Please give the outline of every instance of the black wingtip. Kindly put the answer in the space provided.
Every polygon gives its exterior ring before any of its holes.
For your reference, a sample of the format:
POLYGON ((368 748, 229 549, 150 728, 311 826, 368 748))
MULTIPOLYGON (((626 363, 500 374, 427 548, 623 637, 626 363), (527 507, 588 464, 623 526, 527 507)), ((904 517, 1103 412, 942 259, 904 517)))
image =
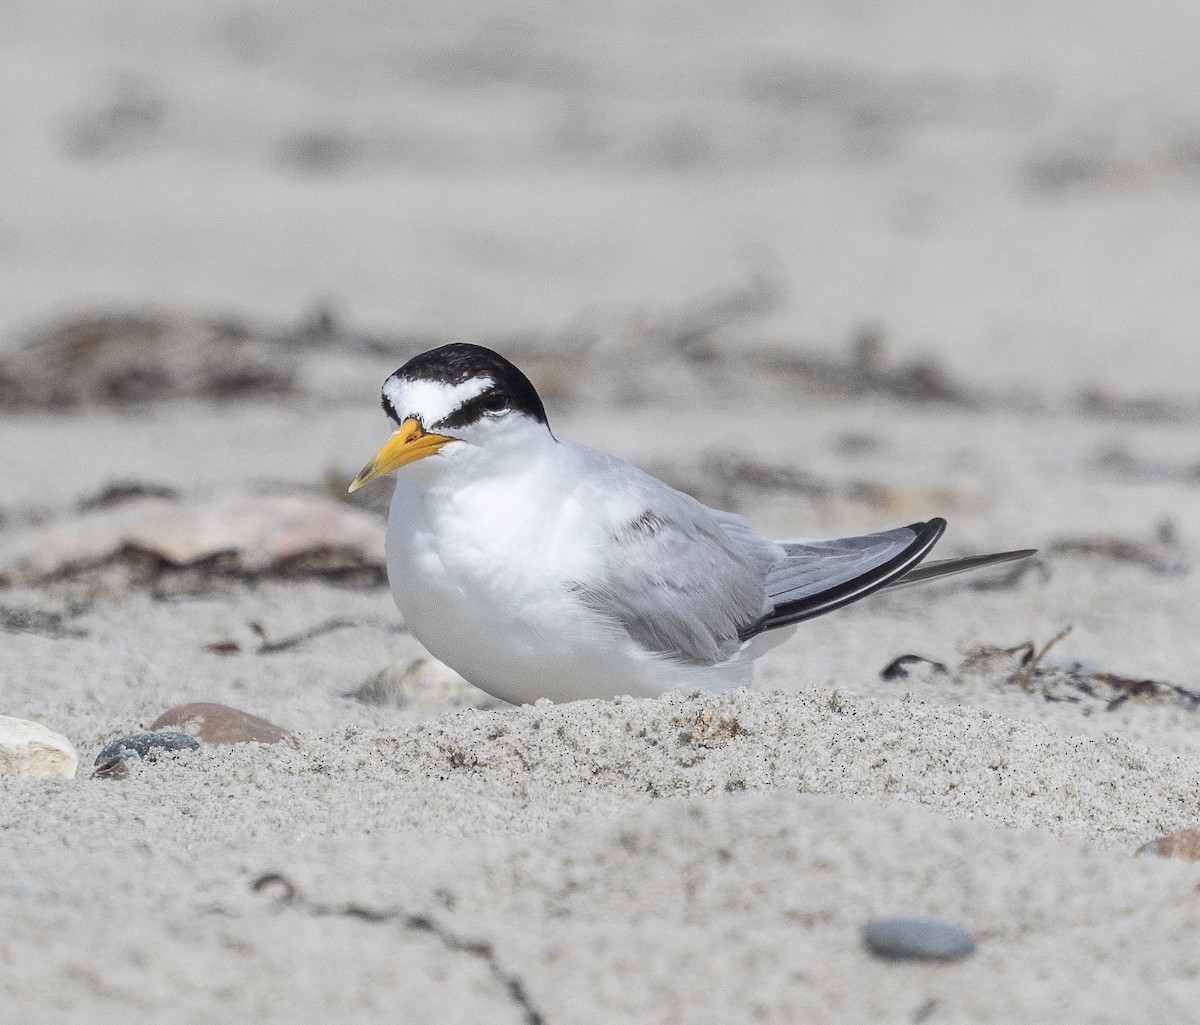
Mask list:
POLYGON ((777 607, 761 620, 742 632, 740 636, 744 641, 764 631, 798 623, 835 610, 867 596, 906 574, 921 562, 941 537, 947 526, 947 521, 939 516, 926 521, 920 521, 906 526, 915 534, 913 541, 893 558, 858 577, 816 594, 809 595, 793 603, 786 603, 777 607))
POLYGON ((912 524, 908 527, 920 536, 924 534, 927 538, 931 538, 931 543, 935 543, 942 536, 948 525, 947 521, 941 517, 933 517, 929 520, 912 524))

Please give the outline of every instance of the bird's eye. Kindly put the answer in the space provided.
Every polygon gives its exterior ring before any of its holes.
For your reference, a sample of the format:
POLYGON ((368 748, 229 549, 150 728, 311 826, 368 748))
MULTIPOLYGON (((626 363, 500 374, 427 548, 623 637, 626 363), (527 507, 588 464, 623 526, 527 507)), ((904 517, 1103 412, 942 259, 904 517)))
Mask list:
POLYGON ((500 393, 492 393, 484 398, 481 403, 482 409, 487 412, 494 413, 502 412, 507 409, 509 404, 507 397, 500 393))

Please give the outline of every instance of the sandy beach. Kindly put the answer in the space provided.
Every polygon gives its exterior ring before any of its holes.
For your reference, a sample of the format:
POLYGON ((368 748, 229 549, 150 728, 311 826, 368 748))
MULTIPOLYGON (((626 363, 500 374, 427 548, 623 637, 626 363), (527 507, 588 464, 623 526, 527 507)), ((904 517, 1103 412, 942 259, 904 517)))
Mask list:
POLYGON ((1192 1022, 1200 990, 1200 867, 1137 850, 1200 822, 1200 506, 1199 117, 1192 6, 983 4, 682 5, 669 0, 572 12, 533 3, 449 13, 410 4, 62 3, 0 10, 0 714, 37 722, 70 740, 80 760, 74 778, 0 776, 0 1021, 573 1023, 1192 1022), (543 394, 555 433, 613 452, 773 536, 839 536, 945 515, 941 557, 1032 546, 1040 554, 1015 568, 882 594, 815 621, 760 660, 751 689, 508 707, 429 660, 393 607, 381 564, 388 484, 346 496, 346 486, 389 430, 377 397, 384 377, 419 350, 455 339, 492 345, 525 369, 543 394), (187 702, 218 702, 280 726, 279 742, 202 743, 96 768, 100 751, 187 702), (867 921, 892 914, 930 918, 969 930, 975 951, 954 963, 882 958, 862 941, 867 921))

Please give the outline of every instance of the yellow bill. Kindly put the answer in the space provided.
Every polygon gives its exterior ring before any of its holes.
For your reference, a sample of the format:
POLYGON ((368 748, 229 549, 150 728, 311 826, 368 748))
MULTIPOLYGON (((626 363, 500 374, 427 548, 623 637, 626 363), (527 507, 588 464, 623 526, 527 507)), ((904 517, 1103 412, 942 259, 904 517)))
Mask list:
POLYGON ((379 477, 403 466, 433 454, 455 439, 442 435, 427 433, 415 418, 407 418, 397 429, 366 465, 348 489, 350 493, 379 477))

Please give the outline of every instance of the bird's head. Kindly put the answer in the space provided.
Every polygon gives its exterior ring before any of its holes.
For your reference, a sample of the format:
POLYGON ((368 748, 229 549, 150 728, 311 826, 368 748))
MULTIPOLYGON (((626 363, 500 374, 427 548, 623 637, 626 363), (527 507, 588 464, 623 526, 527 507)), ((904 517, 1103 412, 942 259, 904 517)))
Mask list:
POLYGON ((528 378, 504 357, 484 347, 463 342, 436 347, 413 358, 387 378, 382 389, 383 409, 397 426, 392 435, 367 464, 348 489, 352 492, 378 477, 446 450, 443 457, 467 449, 504 449, 518 446, 533 436, 550 437, 544 405, 528 378))

